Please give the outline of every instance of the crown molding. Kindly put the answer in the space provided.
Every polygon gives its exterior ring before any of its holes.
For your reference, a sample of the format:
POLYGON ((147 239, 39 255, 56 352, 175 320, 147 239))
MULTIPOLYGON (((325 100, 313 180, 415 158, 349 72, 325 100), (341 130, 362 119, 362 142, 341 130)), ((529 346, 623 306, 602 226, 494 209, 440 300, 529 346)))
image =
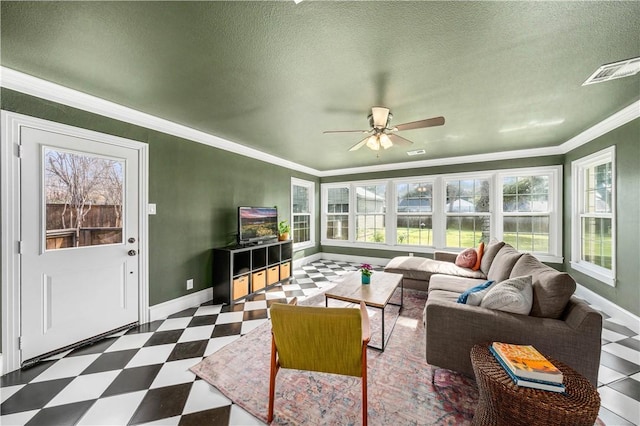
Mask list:
POLYGON ((319 171, 273 155, 182 125, 109 101, 32 76, 4 67, 0 67, 0 85, 3 87, 93 113, 193 141, 283 167, 312 175, 318 176, 319 171))
POLYGON ((378 165, 320 171, 240 144, 121 105, 4 67, 0 67, 0 86, 13 90, 118 120, 214 147, 279 166, 309 174, 318 177, 323 177, 431 167, 448 165, 478 163, 482 162, 557 155, 563 155, 640 116, 640 101, 637 101, 569 140, 558 146, 551 147, 500 152, 378 165))
POLYGON ((565 154, 629 122, 640 117, 640 100, 633 103, 581 133, 560 145, 560 149, 564 155, 565 154))
POLYGON ((411 169, 441 166, 459 164, 465 164, 514 159, 523 158, 538 157, 563 154, 558 147, 549 147, 547 148, 540 148, 499 152, 434 159, 370 166, 340 169, 321 172, 320 177, 324 177, 364 173, 388 171, 403 169, 411 169))

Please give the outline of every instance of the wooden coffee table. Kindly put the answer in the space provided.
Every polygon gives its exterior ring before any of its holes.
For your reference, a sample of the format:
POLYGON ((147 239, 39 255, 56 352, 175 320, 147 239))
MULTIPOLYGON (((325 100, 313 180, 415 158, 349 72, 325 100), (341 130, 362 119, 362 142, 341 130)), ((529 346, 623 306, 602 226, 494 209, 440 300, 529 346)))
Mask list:
POLYGON ((399 306, 401 311, 403 304, 403 275, 399 274, 383 272, 376 272, 371 275, 371 283, 366 285, 361 284, 361 276, 360 272, 355 272, 344 276, 344 280, 340 282, 333 288, 325 292, 325 306, 328 306, 328 300, 332 299, 357 304, 364 302, 366 306, 381 309, 381 326, 382 342, 381 346, 375 346, 368 344, 371 348, 383 351, 397 321, 397 316, 388 335, 385 339, 385 328, 384 311, 387 305, 399 306), (401 292, 400 304, 390 303, 389 301, 399 285, 401 292))

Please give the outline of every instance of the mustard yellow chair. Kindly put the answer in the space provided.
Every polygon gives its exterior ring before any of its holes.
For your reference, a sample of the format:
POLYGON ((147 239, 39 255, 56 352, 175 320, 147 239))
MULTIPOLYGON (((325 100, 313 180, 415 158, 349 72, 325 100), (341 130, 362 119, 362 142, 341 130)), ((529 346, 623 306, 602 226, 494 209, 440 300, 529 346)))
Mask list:
POLYGON ((370 339, 370 330, 369 319, 365 304, 361 302, 360 309, 327 307, 295 306, 291 304, 275 304, 271 305, 272 339, 268 419, 269 424, 273 419, 276 373, 282 368, 314 371, 362 377, 362 407, 363 425, 367 425, 367 344, 370 339))

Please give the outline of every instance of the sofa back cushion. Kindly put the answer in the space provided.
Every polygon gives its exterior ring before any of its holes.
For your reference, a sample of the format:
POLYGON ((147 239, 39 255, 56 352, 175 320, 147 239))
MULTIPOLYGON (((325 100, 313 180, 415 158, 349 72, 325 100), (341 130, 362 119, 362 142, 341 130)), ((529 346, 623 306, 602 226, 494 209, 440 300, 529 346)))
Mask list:
POLYGON ((501 241, 496 241, 494 240, 484 247, 484 251, 482 256, 481 261, 480 269, 486 276, 495 257, 498 252, 505 244, 505 243, 501 241))
POLYGON ((537 317, 543 317, 557 319, 561 317, 568 302, 571 296, 575 291, 576 287, 576 283, 570 275, 566 273, 558 271, 540 262, 533 256, 529 254, 525 254, 518 259, 510 275, 514 277, 525 275, 532 275, 533 295, 533 303, 530 315, 537 317))
MULTIPOLYGON (((509 244, 504 244, 504 246, 498 251, 493 260, 487 274, 487 279, 499 282, 506 280, 512 275, 512 270, 517 261, 524 253, 519 252, 509 244)), ((523 276, 527 274, 519 274, 523 276)))

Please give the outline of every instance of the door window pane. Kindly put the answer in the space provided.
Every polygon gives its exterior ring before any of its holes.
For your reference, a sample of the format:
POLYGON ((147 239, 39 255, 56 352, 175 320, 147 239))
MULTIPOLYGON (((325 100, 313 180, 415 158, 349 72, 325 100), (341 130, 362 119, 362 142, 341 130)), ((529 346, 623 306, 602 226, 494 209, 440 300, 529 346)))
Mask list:
POLYGON ((117 160, 71 152, 44 148, 44 177, 46 249, 51 250, 57 249, 123 243, 122 229, 124 185, 124 162, 117 160))

